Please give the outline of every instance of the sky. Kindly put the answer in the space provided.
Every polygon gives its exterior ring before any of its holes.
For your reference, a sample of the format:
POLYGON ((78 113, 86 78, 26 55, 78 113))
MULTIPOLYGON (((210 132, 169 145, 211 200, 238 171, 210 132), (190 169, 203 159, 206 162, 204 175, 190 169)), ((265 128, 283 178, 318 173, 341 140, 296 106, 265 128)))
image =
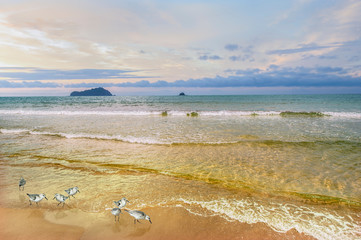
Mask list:
POLYGON ((104 87, 116 95, 173 95, 182 92, 195 95, 212 94, 314 94, 361 93, 361 0, 252 0, 166 0, 80 0, 76 1, 62 0, 0 0, 0 96, 67 96, 72 92, 98 87, 104 87))

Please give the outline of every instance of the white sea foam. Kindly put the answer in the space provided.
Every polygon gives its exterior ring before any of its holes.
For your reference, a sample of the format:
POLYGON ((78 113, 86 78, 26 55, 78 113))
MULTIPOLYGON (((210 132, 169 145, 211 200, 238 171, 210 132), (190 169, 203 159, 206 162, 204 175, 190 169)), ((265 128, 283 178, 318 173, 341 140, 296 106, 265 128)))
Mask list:
POLYGON ((152 138, 144 137, 123 136, 117 135, 112 136, 110 135, 84 134, 80 133, 79 134, 67 133, 60 133, 62 132, 57 133, 45 132, 33 131, 29 131, 30 134, 39 135, 52 135, 59 136, 70 139, 77 138, 100 139, 98 140, 115 140, 132 143, 149 144, 166 144, 165 142, 159 141, 152 138))
POLYGON ((142 137, 128 136, 114 135, 96 134, 74 133, 53 132, 24 129, 0 129, 0 133, 4 134, 15 135, 23 134, 40 135, 56 136, 63 137, 68 139, 85 138, 89 139, 108 140, 116 140, 124 142, 132 143, 147 144, 156 144, 169 145, 173 143, 174 142, 170 142, 162 141, 149 137, 142 137))
POLYGON ((138 116, 155 115, 159 115, 163 112, 159 111, 74 111, 58 110, 60 111, 52 110, 0 110, 0 114, 9 115, 63 115, 67 116, 86 115, 95 115, 118 116, 116 115, 125 116, 138 116))
POLYGON ((0 129, 0 133, 5 134, 11 134, 15 135, 22 134, 41 135, 58 136, 70 139, 75 138, 86 138, 90 139, 109 140, 115 140, 132 143, 149 144, 171 144, 165 142, 159 141, 155 139, 147 137, 122 136, 118 135, 110 136, 112 135, 90 134, 77 133, 79 134, 70 133, 54 132, 41 131, 25 129, 0 129))
POLYGON ((210 201, 199 201, 180 199, 179 200, 188 211, 187 206, 197 206, 202 208, 212 214, 216 214, 224 218, 229 221, 237 221, 250 224, 259 223, 265 223, 277 232, 286 232, 294 228, 299 232, 312 236, 318 239, 361 239, 361 228, 360 223, 347 216, 342 216, 335 212, 326 209, 307 206, 298 206, 291 204, 268 202, 261 202, 254 199, 248 198, 241 200, 235 200, 225 199, 210 201))
POLYGON ((224 142, 220 141, 210 142, 195 141, 193 142, 175 141, 157 139, 150 137, 123 136, 119 135, 94 134, 78 133, 73 133, 53 132, 33 130, 23 129, 0 129, 0 133, 7 134, 15 134, 13 135, 22 134, 41 135, 56 136, 65 138, 70 139, 83 138, 87 139, 104 140, 113 140, 125 142, 129 143, 148 144, 168 145, 177 144, 187 144, 185 143, 198 144, 217 145, 224 144, 234 144, 239 142, 237 141, 232 141, 224 142))
POLYGON ((0 129, 0 132, 3 134, 20 134, 29 132, 29 130, 25 129, 0 129))
POLYGON ((280 114, 282 112, 272 111, 202 111, 201 113, 200 111, 200 115, 205 116, 252 116, 256 115, 263 116, 275 116, 280 114))
POLYGON ((346 118, 350 118, 361 119, 361 113, 353 112, 326 112, 323 114, 329 115, 333 117, 346 118))

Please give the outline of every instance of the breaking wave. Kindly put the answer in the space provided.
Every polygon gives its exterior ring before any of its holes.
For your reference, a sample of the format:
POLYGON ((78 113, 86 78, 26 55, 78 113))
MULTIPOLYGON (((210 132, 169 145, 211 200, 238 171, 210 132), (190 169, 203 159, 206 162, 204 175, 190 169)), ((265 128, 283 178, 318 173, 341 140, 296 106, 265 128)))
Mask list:
POLYGON ((266 224, 276 231, 281 232, 286 232, 292 229, 296 229, 297 231, 314 237, 318 239, 360 239, 361 235, 361 229, 360 222, 357 222, 351 215, 342 215, 335 211, 331 211, 321 206, 298 206, 294 204, 269 201, 265 202, 252 198, 246 198, 241 200, 235 199, 224 199, 209 201, 202 201, 179 199, 180 204, 192 213, 201 214, 196 212, 192 206, 196 206, 207 212, 211 215, 218 215, 229 221, 237 221, 245 223, 252 224, 261 222, 266 224))
POLYGON ((119 141, 127 143, 158 145, 187 146, 196 146, 219 145, 229 145, 245 143, 259 143, 263 145, 274 146, 281 146, 285 144, 289 145, 300 146, 314 146, 314 144, 321 144, 326 146, 341 145, 339 144, 357 147, 361 146, 359 141, 345 140, 333 139, 335 140, 329 140, 321 141, 323 140, 309 141, 284 141, 280 140, 260 139, 260 137, 252 135, 245 135, 239 136, 240 140, 230 141, 216 141, 208 142, 210 141, 184 140, 185 141, 173 139, 174 141, 167 139, 159 139, 152 137, 148 137, 144 136, 140 137, 134 136, 113 135, 101 134, 77 133, 51 132, 34 130, 24 129, 8 129, 0 128, 0 133, 7 135, 19 135, 23 134, 38 135, 50 136, 63 138, 70 139, 83 139, 102 140, 119 141))
POLYGON ((95 115, 102 116, 186 116, 193 112, 197 112, 199 116, 229 116, 250 117, 265 116, 269 117, 273 116, 284 117, 329 117, 348 118, 352 118, 361 119, 361 113, 355 112, 303 112, 281 111, 232 111, 228 110, 216 111, 181 111, 175 110, 135 111, 111 111, 103 110, 99 111, 79 110, 75 111, 61 110, 25 110, 19 109, 17 110, 0 110, 0 114, 7 115, 59 115, 70 116, 95 115))

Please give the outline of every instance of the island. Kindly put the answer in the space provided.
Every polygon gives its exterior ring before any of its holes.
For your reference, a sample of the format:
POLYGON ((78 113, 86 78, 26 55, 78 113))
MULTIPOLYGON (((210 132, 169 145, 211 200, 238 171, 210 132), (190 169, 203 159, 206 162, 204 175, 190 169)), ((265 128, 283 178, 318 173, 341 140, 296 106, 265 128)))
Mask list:
POLYGON ((113 96, 109 91, 101 87, 97 87, 99 88, 88 89, 90 90, 78 91, 74 91, 69 95, 72 96, 113 96))
POLYGON ((185 94, 186 93, 183 92, 179 93, 179 96, 185 96, 185 94))

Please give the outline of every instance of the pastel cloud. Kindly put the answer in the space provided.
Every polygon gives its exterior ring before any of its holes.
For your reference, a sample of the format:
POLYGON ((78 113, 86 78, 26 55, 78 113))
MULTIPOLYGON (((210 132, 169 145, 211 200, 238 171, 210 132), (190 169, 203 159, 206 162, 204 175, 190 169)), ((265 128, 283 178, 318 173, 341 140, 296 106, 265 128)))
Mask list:
POLYGON ((33 81, 29 81, 13 82, 4 80, 0 80, 0 88, 55 88, 62 87, 62 85, 56 83, 50 82, 33 81))
POLYGON ((230 51, 234 51, 239 49, 239 46, 236 44, 227 44, 226 46, 225 44, 225 49, 230 51))
MULTIPOLYGON (((340 68, 325 67, 309 68, 284 68, 280 69, 274 67, 266 71, 261 71, 258 69, 249 70, 245 71, 241 70, 227 71, 233 73, 233 75, 227 77, 217 76, 213 78, 190 79, 186 80, 178 80, 173 82, 161 81, 151 82, 143 80, 136 82, 130 82, 109 84, 108 86, 127 87, 147 87, 158 88, 162 87, 193 88, 216 88, 239 87, 361 87, 361 77, 355 77, 348 75, 347 70, 340 68)), ((95 84, 80 83, 78 84, 65 85, 65 87, 93 87, 98 86, 95 84)))
POLYGON ((89 69, 67 70, 46 69, 34 68, 12 68, 4 67, 0 69, 0 78, 7 79, 28 81, 26 80, 65 80, 88 79, 103 79, 140 78, 152 78, 150 77, 144 76, 140 77, 133 74, 139 71, 108 69, 89 69), (15 70, 17 71, 10 71, 15 70))
POLYGON ((316 44, 303 44, 305 45, 301 45, 300 47, 288 49, 281 49, 273 50, 266 52, 269 54, 280 54, 278 55, 289 54, 300 53, 313 51, 317 50, 330 48, 334 46, 319 46, 316 44))
POLYGON ((221 60, 222 58, 220 56, 216 55, 203 55, 198 58, 201 60, 221 60))
MULTIPOLYGON (((183 80, 179 80, 171 82, 160 80, 154 81, 142 80, 133 82, 125 81, 117 82, 109 81, 117 77, 109 73, 117 73, 123 71, 115 70, 107 70, 108 75, 106 79, 104 74, 98 74, 101 70, 97 69, 91 69, 75 71, 82 74, 76 74, 78 80, 91 78, 91 76, 83 73, 98 73, 94 75, 93 79, 101 78, 105 82, 99 82, 61 83, 45 81, 10 81, 4 80, 0 81, 0 87, 5 88, 20 88, 24 87, 31 88, 52 88, 56 87, 75 88, 86 88, 102 86, 107 87, 136 88, 218 88, 241 87, 333 87, 361 87, 361 77, 351 76, 348 70, 340 67, 324 67, 306 68, 302 67, 292 68, 282 68, 278 66, 272 65, 266 70, 255 69, 239 70, 234 70, 230 69, 225 71, 230 76, 218 76, 210 78, 204 78, 183 80)), ((68 77, 74 78, 74 74, 68 77)), ((62 80, 67 77, 61 77, 62 80)), ((53 79, 58 80, 55 76, 53 79)))

